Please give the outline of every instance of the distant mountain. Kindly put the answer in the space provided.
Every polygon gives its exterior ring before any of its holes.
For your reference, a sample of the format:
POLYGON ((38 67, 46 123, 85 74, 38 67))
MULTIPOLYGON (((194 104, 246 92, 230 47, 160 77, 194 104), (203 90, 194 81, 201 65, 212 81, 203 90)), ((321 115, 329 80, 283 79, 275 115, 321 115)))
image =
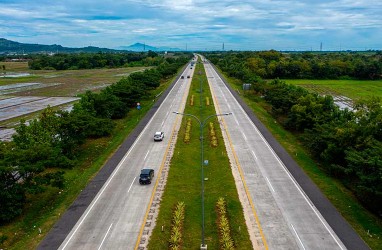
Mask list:
POLYGON ((147 45, 140 43, 136 43, 132 45, 128 46, 121 46, 119 50, 110 49, 106 48, 102 48, 91 46, 80 48, 74 48, 64 47, 60 45, 55 44, 51 45, 33 44, 21 43, 9 40, 0 37, 0 54, 19 54, 42 53, 73 53, 86 52, 90 53, 105 52, 118 52, 127 51, 142 52, 151 50, 152 51, 182 51, 178 48, 162 47, 155 47, 147 45))
POLYGON ((155 51, 181 51, 181 50, 177 48, 163 47, 155 47, 148 45, 140 43, 136 43, 129 46, 121 46, 120 49, 131 51, 139 52, 150 51, 148 50, 155 51))
POLYGON ((67 53, 72 53, 87 52, 91 53, 104 52, 119 52, 116 50, 106 48, 102 48, 91 46, 80 48, 74 48, 64 47, 60 45, 49 45, 33 44, 21 43, 1 38, 0 37, 0 54, 11 54, 16 53, 14 54, 35 53, 56 53, 60 52, 67 53))

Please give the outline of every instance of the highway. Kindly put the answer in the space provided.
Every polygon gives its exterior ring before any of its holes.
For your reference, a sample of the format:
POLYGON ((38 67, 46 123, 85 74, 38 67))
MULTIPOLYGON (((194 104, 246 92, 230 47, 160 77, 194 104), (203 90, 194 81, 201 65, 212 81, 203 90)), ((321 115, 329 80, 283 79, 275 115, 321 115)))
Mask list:
MULTIPOLYGON (((337 235, 319 211, 317 204, 328 202, 320 200, 311 201, 285 165, 264 137, 258 126, 254 124, 253 119, 237 100, 208 61, 204 65, 216 108, 216 114, 232 112, 232 116, 219 118, 232 168, 238 173, 237 190, 243 190, 241 199, 246 214, 249 218, 247 222, 255 249, 368 249, 356 233, 342 225, 348 225, 338 213, 331 217, 334 223, 340 225, 341 237, 337 235), (346 245, 340 239, 346 239, 346 245)), ((72 205, 69 212, 53 230, 44 242, 40 244, 39 249, 130 249, 145 248, 151 229, 147 229, 157 212, 156 201, 158 191, 164 187, 163 179, 166 171, 166 162, 171 159, 171 148, 175 141, 174 131, 179 129, 181 116, 173 115, 172 111, 183 112, 191 81, 186 75, 193 76, 195 68, 186 67, 183 73, 184 79, 179 78, 161 104, 139 133, 129 149, 123 153, 114 170, 101 182, 102 187, 86 206, 67 232, 63 228, 68 227, 64 220, 69 220, 81 205, 72 205), (155 170, 154 182, 150 185, 141 186, 138 181, 141 168, 151 168, 155 170), (155 131, 164 131, 165 137, 162 142, 153 142, 153 136, 155 131)), ((325 205, 323 209, 332 210, 325 205)), ((308 186, 312 186, 311 182, 306 182, 308 186)))
MULTIPOLYGON (((120 162, 86 210, 58 249, 134 249, 137 243, 139 235, 141 234, 142 224, 149 212, 149 204, 153 201, 154 189, 158 184, 159 176, 163 167, 163 163, 171 141, 171 135, 176 126, 180 126, 181 117, 172 114, 171 111, 183 111, 190 84, 192 78, 179 79, 130 149, 120 162), (141 168, 151 168, 155 170, 155 174, 154 181, 149 185, 139 185, 139 176, 141 168), (160 142, 154 142, 153 136, 156 131, 163 131, 165 135, 164 140, 160 142)), ((193 75, 193 70, 188 67, 183 74, 185 75, 193 75)))
MULTIPOLYGON (((343 243, 320 213, 316 207, 304 192, 259 130, 232 94, 214 69, 209 63, 204 63, 208 81, 214 100, 216 113, 233 112, 233 119, 221 118, 221 129, 225 132, 227 151, 231 151, 231 162, 240 174, 240 181, 247 194, 247 198, 251 208, 250 220, 257 223, 251 223, 256 233, 254 248, 266 249, 347 249, 343 243)), ((340 217, 340 222, 347 226, 351 235, 355 235, 357 239, 351 249, 366 249, 368 248, 336 211, 335 216, 340 217)), ((353 245, 352 239, 348 239, 353 245)), ((314 186, 313 182, 308 184, 314 186)), ((328 202, 324 197, 324 202, 328 202)))

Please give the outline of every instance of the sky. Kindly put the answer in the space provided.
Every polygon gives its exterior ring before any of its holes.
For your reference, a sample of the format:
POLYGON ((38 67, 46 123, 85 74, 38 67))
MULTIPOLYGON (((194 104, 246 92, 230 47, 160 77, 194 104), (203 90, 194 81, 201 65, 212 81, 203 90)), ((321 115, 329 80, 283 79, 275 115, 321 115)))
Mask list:
POLYGON ((222 50, 224 45, 224 50, 305 50, 329 50, 382 50, 382 0, 376 0, 199 0, 59 0, 0 0, 0 37, 23 43, 56 44, 68 47, 78 47, 93 46, 118 49, 138 42, 157 47, 170 47, 185 50, 222 50))

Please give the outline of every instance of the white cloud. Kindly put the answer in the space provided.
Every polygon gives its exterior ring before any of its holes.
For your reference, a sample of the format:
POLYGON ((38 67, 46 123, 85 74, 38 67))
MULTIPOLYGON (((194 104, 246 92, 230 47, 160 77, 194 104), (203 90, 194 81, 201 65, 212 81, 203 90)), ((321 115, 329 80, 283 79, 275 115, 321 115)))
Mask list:
POLYGON ((174 47, 183 47, 187 42, 188 48, 197 47, 215 47, 227 40, 228 46, 269 49, 280 49, 286 46, 312 46, 320 40, 332 40, 334 44, 340 41, 354 47, 382 46, 382 16, 382 1, 378 0, 266 0, 243 0, 239 2, 235 0, 128 0, 69 0, 63 1, 33 0, 4 0, 0 5, 0 32, 6 38, 22 42, 53 43, 74 47, 96 42, 101 46, 117 47, 145 40, 147 44, 158 46, 170 45, 174 47), (366 35, 369 39, 363 39, 366 35))

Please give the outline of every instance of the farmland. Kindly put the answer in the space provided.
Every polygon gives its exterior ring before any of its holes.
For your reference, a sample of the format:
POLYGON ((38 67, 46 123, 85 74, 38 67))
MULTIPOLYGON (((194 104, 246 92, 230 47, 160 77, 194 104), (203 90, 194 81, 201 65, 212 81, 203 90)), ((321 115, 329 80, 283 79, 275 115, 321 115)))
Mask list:
POLYGON ((37 111, 41 110, 49 105, 52 106, 66 107, 76 100, 76 96, 88 90, 97 91, 117 81, 133 72, 142 71, 147 67, 114 68, 112 69, 105 68, 101 69, 75 70, 64 70, 60 71, 54 70, 29 70, 27 62, 1 62, 0 67, 7 69, 0 72, 0 96, 2 112, 5 117, 1 118, 0 126, 5 127, 0 134, 5 133, 7 138, 9 138, 9 128, 13 127, 22 118, 27 120, 34 117, 37 111), (23 103, 22 100, 30 100, 31 98, 40 100, 35 108, 28 108, 24 105, 30 106, 31 102, 29 101, 23 103), (21 103, 17 106, 12 104, 19 99, 21 103))
POLYGON ((315 93, 324 94, 330 92, 332 94, 345 96, 353 100, 366 99, 370 98, 372 96, 382 97, 382 80, 367 81, 365 80, 325 80, 287 79, 285 82, 303 87, 307 89, 312 89, 312 85, 316 89, 315 93))

